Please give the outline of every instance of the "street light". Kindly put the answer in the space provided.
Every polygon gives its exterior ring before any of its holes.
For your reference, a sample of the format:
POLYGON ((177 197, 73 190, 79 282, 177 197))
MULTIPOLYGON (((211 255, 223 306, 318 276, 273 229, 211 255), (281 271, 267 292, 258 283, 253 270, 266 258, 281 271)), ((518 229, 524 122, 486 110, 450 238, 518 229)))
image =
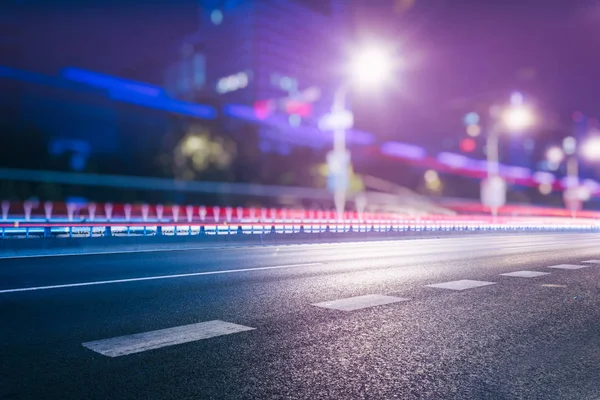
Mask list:
POLYGON ((503 111, 500 116, 500 120, 494 124, 487 138, 486 144, 488 167, 488 177, 498 176, 498 163, 499 159, 498 148, 499 136, 503 130, 512 134, 518 133, 534 124, 535 119, 532 111, 529 107, 520 104, 510 106, 503 111))
POLYGON ((487 170, 487 179, 482 182, 481 193, 482 203, 490 208, 495 219, 498 208, 505 204, 506 200, 506 183, 499 175, 499 137, 502 132, 507 132, 512 134, 518 133, 534 124, 535 120, 534 114, 530 108, 523 104, 522 99, 522 95, 517 95, 513 94, 511 101, 512 104, 498 114, 500 116, 492 126, 487 137, 486 144, 487 170))
POLYGON ((347 109, 347 94, 350 86, 355 85, 370 88, 377 87, 389 80, 393 70, 393 58, 390 51, 381 45, 372 45, 357 51, 351 59, 347 71, 349 76, 343 84, 336 90, 330 114, 325 117, 323 127, 334 130, 334 150, 327 155, 330 173, 334 178, 334 200, 338 218, 342 218, 345 205, 348 182, 347 172, 350 162, 350 154, 346 147, 346 130, 351 128, 353 124, 353 117, 351 111, 347 109))
POLYGON ((571 211, 574 218, 577 211, 580 207, 582 201, 589 197, 589 193, 584 186, 580 186, 579 179, 579 165, 578 154, 587 161, 600 162, 600 136, 591 136, 582 143, 578 145, 577 140, 573 137, 569 136, 563 140, 562 150, 560 147, 553 147, 547 150, 546 157, 548 161, 558 164, 566 158, 566 168, 567 172, 566 187, 564 194, 565 204, 571 211))
POLYGON ((350 74, 353 81, 361 85, 371 87, 379 85, 389 79, 392 71, 392 60, 387 49, 381 46, 375 46, 366 48, 355 54, 351 61, 350 68, 350 74))
POLYGON ((596 161, 596 162, 600 161, 600 136, 592 136, 583 143, 581 150, 581 154, 586 160, 591 161, 596 161))
POLYGON ((505 110, 502 116, 502 120, 504 124, 509 130, 514 132, 520 130, 525 129, 533 125, 535 119, 532 111, 528 107, 521 105, 514 105, 505 110))

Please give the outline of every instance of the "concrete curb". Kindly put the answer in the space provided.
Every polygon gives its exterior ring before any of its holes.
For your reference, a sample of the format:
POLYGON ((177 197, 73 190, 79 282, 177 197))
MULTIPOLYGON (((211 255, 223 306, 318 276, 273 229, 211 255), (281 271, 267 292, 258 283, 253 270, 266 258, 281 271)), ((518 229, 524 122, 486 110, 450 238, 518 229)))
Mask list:
POLYGON ((558 230, 550 231, 446 231, 380 232, 330 233, 260 234, 239 234, 212 236, 208 235, 184 236, 158 236, 108 237, 82 238, 52 238, 8 239, 0 240, 0 258, 13 258, 43 256, 76 255, 128 252, 161 251, 195 249, 210 249, 247 246, 286 245, 320 243, 335 243, 392 240, 431 239, 446 237, 463 237, 491 235, 521 235, 567 233, 591 233, 597 231, 587 230, 558 230))

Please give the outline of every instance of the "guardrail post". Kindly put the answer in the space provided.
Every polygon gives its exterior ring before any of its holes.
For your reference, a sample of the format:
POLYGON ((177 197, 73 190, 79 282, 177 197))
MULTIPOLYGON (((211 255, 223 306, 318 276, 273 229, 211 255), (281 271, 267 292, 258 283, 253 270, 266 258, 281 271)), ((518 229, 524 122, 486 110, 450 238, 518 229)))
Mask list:
POLYGON ((94 227, 90 226, 89 231, 89 237, 91 238, 93 235, 93 228, 94 227))
POLYGON ((243 230, 241 225, 239 225, 237 229, 237 234, 241 235, 242 233, 243 235, 243 230))
POLYGON ((192 229, 190 224, 188 227, 188 236, 191 236, 192 234, 192 229))
POLYGON ((145 225, 143 228, 143 235, 146 236, 147 234, 147 228, 145 225))
POLYGON ((305 226, 301 225, 299 231, 299 233, 304 233, 304 227, 305 226))
POLYGON ((331 226, 327 225, 325 231, 325 233, 330 233, 330 227, 331 226))
POLYGON ((4 240, 5 236, 5 229, 3 226, 2 230, 2 234, 1 235, 4 240))
POLYGON ((127 236, 130 236, 130 226, 127 226, 127 236))
POLYGON ((276 233, 276 229, 274 225, 272 225, 271 228, 270 232, 271 234, 275 234, 276 233))
POLYGON ((72 227, 69 227, 69 238, 72 238, 73 234, 73 230, 72 227))
POLYGON ((111 226, 106 226, 105 229, 104 235, 105 237, 109 237, 112 236, 112 230, 111 226))
POLYGON ((173 230, 174 233, 172 234, 175 236, 177 236, 178 233, 177 232, 178 228, 177 230, 178 226, 176 225, 174 225, 173 230))
POLYGON ((29 238, 29 227, 26 227, 25 230, 26 234, 26 238, 29 238))
POLYGON ((162 236, 162 226, 157 226, 156 231, 156 236, 162 236))
POLYGON ((52 236, 51 231, 51 227, 44 227, 44 237, 47 238, 52 236))
POLYGON ((204 226, 200 226, 199 233, 199 235, 205 235, 205 228, 204 226))

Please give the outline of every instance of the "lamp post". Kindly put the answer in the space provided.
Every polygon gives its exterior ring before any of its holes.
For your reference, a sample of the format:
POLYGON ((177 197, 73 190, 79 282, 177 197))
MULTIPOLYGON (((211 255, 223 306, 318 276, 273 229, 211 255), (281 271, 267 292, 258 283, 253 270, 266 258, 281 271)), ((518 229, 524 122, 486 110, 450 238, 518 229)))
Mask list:
POLYGON ((487 174, 487 178, 482 182, 481 193, 482 204, 490 208, 494 219, 496 219, 498 208, 504 205, 506 200, 506 184, 503 178, 499 176, 499 140, 501 132, 515 133, 527 128, 534 123, 534 115, 531 109, 522 103, 522 96, 512 96, 511 105, 502 111, 490 130, 486 140, 487 174))
POLYGON ((571 137, 564 138, 562 148, 558 147, 549 148, 546 154, 547 160, 557 165, 566 159, 566 187, 563 193, 563 198, 566 206, 571 212, 574 219, 577 212, 581 207, 583 201, 589 198, 589 193, 586 188, 580 185, 579 178, 579 161, 578 154, 585 160, 591 162, 600 162, 600 136, 594 135, 585 140, 579 146, 575 138, 571 137))
POLYGON ((351 128, 353 124, 353 118, 352 113, 348 110, 346 105, 347 95, 347 85, 343 84, 336 91, 331 111, 332 115, 337 117, 338 121, 334 124, 333 151, 329 153, 327 161, 330 175, 333 177, 333 182, 334 202, 338 219, 342 219, 346 201, 346 194, 349 183, 348 171, 350 164, 350 153, 346 148, 346 130, 351 128))
POLYGON ((370 46, 356 52, 349 66, 349 77, 335 92, 331 113, 322 118, 319 123, 320 128, 324 130, 333 130, 333 151, 327 155, 327 161, 331 182, 330 188, 334 194, 334 201, 338 218, 342 219, 345 206, 349 181, 348 172, 350 165, 350 153, 346 147, 346 131, 353 126, 353 115, 347 105, 347 96, 351 87, 355 86, 372 88, 380 85, 390 77, 392 70, 392 56, 385 48, 378 46, 370 46))

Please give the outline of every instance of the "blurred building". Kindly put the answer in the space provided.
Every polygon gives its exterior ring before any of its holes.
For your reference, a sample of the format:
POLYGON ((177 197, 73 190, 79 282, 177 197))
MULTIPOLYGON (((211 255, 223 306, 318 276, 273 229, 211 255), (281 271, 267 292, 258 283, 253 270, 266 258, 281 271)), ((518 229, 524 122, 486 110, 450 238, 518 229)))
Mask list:
MULTIPOLYGON (((148 148, 148 153, 155 151, 163 136, 175 126, 214 121, 216 135, 230 130, 241 138, 245 147, 285 155, 304 146, 309 150, 330 148, 332 135, 317 128, 317 120, 330 109, 334 89, 341 80, 339 65, 344 58, 341 47, 335 43, 346 23, 346 7, 351 3, 344 0, 199 0, 187 11, 197 10, 197 29, 184 37, 184 32, 190 32, 188 23, 169 31, 170 36, 182 37, 170 55, 163 47, 133 46, 138 41, 122 35, 123 46, 115 46, 119 51, 103 57, 101 53, 69 47, 62 53, 55 47, 73 29, 84 38, 99 44, 116 37, 114 32, 101 33, 82 27, 86 23, 99 24, 114 19, 114 30, 121 34, 129 32, 127 19, 110 7, 97 22, 64 17, 65 27, 57 30, 46 43, 54 46, 46 49, 32 47, 39 35, 18 40, 17 15, 0 14, 0 43, 4 44, 0 57, 13 56, 5 51, 26 48, 40 60, 47 53, 62 54, 40 65, 0 62, 0 111, 6 124, 32 127, 43 133, 50 158, 68 155, 67 168, 86 172, 94 155, 114 155, 140 166, 131 153, 148 148), (165 73, 166 91, 153 77, 165 73), (254 123, 257 129, 238 129, 239 124, 254 123), (257 140, 250 140, 249 133, 259 132, 257 140), (136 47, 145 47, 145 51, 134 51, 136 47)), ((33 17, 27 13, 29 33, 39 23, 47 29, 51 21, 40 12, 33 17)), ((347 138, 349 144, 371 141, 371 134, 349 130, 347 138)), ((166 19, 154 9, 144 11, 153 21, 166 19)), ((83 16, 78 7, 72 15, 83 16)), ((7 133, 3 138, 7 144, 11 138, 7 133)))
POLYGON ((241 0, 198 0, 198 30, 184 39, 176 60, 167 71, 167 86, 172 94, 182 98, 200 100, 216 97, 223 103, 245 104, 254 107, 259 118, 280 113, 291 126, 298 126, 306 120, 323 115, 330 107, 334 85, 339 77, 334 74, 336 63, 343 56, 334 42, 337 34, 344 23, 349 2, 342 0, 285 0, 263 1, 241 0))

